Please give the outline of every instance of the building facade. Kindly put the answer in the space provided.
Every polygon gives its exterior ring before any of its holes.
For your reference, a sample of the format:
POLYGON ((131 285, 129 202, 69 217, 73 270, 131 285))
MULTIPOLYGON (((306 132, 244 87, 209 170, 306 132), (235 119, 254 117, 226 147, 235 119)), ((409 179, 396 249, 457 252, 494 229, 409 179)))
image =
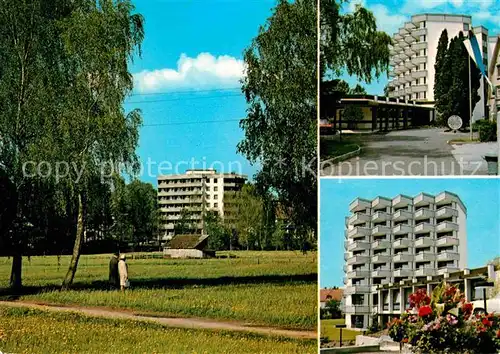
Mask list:
MULTIPOLYGON (((446 29, 450 40, 461 32, 466 36, 471 29, 478 40, 486 67, 488 67, 488 30, 482 26, 471 28, 472 16, 444 14, 419 14, 412 17, 410 21, 405 23, 393 37, 394 44, 391 48, 391 55, 390 62, 391 68, 389 74, 392 78, 388 85, 389 91, 389 97, 398 98, 402 101, 409 101, 413 100, 431 103, 435 102, 434 92, 435 66, 438 44, 442 31, 446 29)), ((475 107, 473 113, 473 120, 481 119, 487 115, 488 105, 487 85, 483 77, 479 90, 480 100, 475 107)))
POLYGON ((181 214, 183 210, 188 211, 192 222, 196 227, 194 231, 201 234, 203 229, 203 216, 206 211, 217 211, 221 217, 225 217, 224 195, 229 192, 240 191, 248 176, 232 173, 218 173, 213 169, 205 170, 189 170, 184 174, 158 176, 158 203, 160 211, 160 236, 165 240, 171 239, 174 235, 174 230, 176 222, 181 218, 181 214))
POLYGON ((490 93, 489 105, 490 107, 490 118, 498 118, 498 112, 500 112, 500 35, 498 36, 492 36, 488 38, 489 55, 488 62, 489 60, 488 75, 493 86, 493 89, 490 93))
MULTIPOLYGON (((398 284, 402 281, 414 279, 424 281, 430 277, 457 271, 466 267, 467 259, 466 236, 466 208, 458 196, 449 192, 443 192, 437 195, 422 193, 414 197, 399 195, 393 198, 379 197, 373 200, 358 198, 349 205, 351 215, 346 217, 345 246, 344 310, 346 317, 346 325, 350 328, 368 328, 373 314, 377 313, 375 305, 382 301, 379 297, 378 287, 382 285, 398 284)), ((402 308, 392 308, 398 311, 402 308)))

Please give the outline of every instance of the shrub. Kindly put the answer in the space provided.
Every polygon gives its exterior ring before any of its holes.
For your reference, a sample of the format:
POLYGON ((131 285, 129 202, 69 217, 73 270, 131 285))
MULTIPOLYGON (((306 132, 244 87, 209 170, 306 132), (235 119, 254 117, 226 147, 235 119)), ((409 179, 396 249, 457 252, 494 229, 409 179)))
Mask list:
POLYGON ((410 308, 398 319, 393 319, 389 325, 389 334, 392 339, 400 343, 408 343, 412 345, 412 351, 419 353, 490 353, 497 352, 500 348, 500 316, 489 314, 474 315, 472 304, 466 302, 463 294, 456 287, 443 283, 435 289, 431 298, 426 294, 424 290, 420 290, 410 296, 410 308))
POLYGON ((479 131, 479 140, 482 142, 496 141, 497 139, 497 130, 496 121, 491 121, 487 119, 483 119, 476 121, 473 125, 473 130, 475 131, 479 131))

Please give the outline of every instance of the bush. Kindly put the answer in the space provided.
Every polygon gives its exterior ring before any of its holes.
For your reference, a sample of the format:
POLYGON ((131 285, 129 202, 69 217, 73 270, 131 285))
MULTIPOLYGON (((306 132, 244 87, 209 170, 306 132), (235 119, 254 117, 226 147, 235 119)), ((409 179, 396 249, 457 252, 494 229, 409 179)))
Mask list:
POLYGON ((465 302, 465 298, 458 288, 444 283, 433 291, 432 298, 427 295, 424 290, 420 290, 410 296, 410 308, 398 319, 394 319, 389 326, 389 334, 392 339, 400 343, 408 343, 412 345, 412 351, 418 353, 495 353, 500 349, 500 316, 491 314, 483 314, 473 315, 473 304, 465 302))
POLYGON ((487 119, 483 119, 476 121, 473 125, 473 130, 475 131, 479 131, 479 140, 482 142, 496 141, 497 139, 497 130, 496 121, 491 121, 487 119))

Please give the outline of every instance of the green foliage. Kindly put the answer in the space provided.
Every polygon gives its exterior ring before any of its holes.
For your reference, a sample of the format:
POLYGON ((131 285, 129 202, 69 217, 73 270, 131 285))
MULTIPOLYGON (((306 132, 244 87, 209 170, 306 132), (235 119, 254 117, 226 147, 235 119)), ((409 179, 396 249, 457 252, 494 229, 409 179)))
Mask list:
POLYGON ((377 314, 375 314, 371 316, 371 324, 369 327, 369 333, 376 333, 382 330, 383 328, 383 327, 380 322, 379 315, 377 314))
POLYGON ((441 116, 440 123, 445 125, 448 118, 452 115, 459 115, 462 119, 465 126, 469 125, 470 118, 469 103, 469 61, 471 61, 471 70, 472 104, 473 109, 480 98, 478 91, 480 84, 481 73, 472 60, 469 55, 463 44, 464 36, 461 31, 457 37, 452 38, 447 51, 444 47, 446 37, 443 34, 440 40, 440 46, 439 61, 436 67, 436 77, 438 86, 435 92, 436 108, 441 116))
POLYGON ((349 93, 353 95, 366 95, 367 93, 365 88, 358 83, 355 87, 349 90, 349 93))
POLYGON ((245 139, 238 144, 238 151, 248 158, 251 163, 259 162, 262 167, 255 177, 259 190, 275 194, 279 202, 286 208, 289 217, 296 226, 298 235, 305 241, 312 229, 314 234, 317 227, 317 191, 316 164, 317 126, 316 114, 317 104, 317 59, 316 0, 300 0, 294 1, 280 0, 267 21, 244 53, 244 60, 247 66, 247 74, 243 81, 243 90, 247 103, 247 116, 240 124, 245 133, 245 139))
POLYGON ((350 129, 355 129, 356 127, 356 123, 363 120, 364 116, 362 109, 360 106, 353 105, 349 105, 344 109, 343 114, 343 119, 348 122, 348 125, 350 129))
POLYGON ((482 142, 496 141, 497 139, 497 125, 496 121, 491 121, 487 119, 484 119, 476 121, 473 124, 473 130, 478 131, 479 133, 479 140, 482 142))
POLYGON ((337 319, 341 318, 341 310, 340 305, 341 305, 340 301, 336 300, 331 300, 326 303, 325 308, 322 308, 320 312, 320 318, 323 319, 337 319))
POLYGON ((320 78, 324 78, 326 74, 332 74, 339 77, 345 69, 349 75, 356 75, 359 79, 369 83, 375 78, 379 77, 388 70, 389 62, 389 46, 392 42, 390 36, 384 32, 378 31, 375 17, 372 12, 358 5, 353 13, 342 13, 341 8, 343 1, 333 0, 321 0, 321 40, 320 78))
POLYGON ((446 121, 450 115, 446 106, 447 104, 446 95, 452 83, 452 73, 447 69, 449 57, 447 59, 448 43, 448 33, 446 29, 444 29, 440 37, 437 50, 435 69, 434 95, 436 102, 436 108, 440 114, 439 115, 438 123, 444 126, 448 123, 446 121))
POLYGON ((205 217, 206 232, 208 236, 208 247, 209 249, 218 251, 230 249, 231 235, 231 231, 227 229, 224 225, 222 220, 219 214, 215 211, 216 212, 208 212, 205 217))

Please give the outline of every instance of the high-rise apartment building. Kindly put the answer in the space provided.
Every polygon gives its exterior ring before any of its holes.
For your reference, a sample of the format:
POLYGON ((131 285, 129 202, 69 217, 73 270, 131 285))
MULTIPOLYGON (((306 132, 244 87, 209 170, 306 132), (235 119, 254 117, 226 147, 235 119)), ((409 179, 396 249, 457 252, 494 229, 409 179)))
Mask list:
POLYGON ((158 176, 158 202, 160 210, 160 235, 165 240, 170 239, 174 234, 174 228, 175 224, 181 217, 181 213, 183 209, 188 210, 192 223, 196 225, 196 231, 201 234, 203 227, 203 213, 207 211, 217 211, 221 217, 225 217, 224 196, 227 192, 240 191, 248 176, 232 173, 218 173, 213 169, 205 170, 189 170, 184 174, 158 176))
POLYGON ((488 69, 489 73, 489 77, 493 85, 494 91, 490 92, 490 99, 489 103, 490 107, 490 114, 498 114, 500 111, 500 35, 498 36, 492 36, 488 38, 488 53, 489 55, 488 59, 489 65, 488 69))
MULTIPOLYGON (((446 29, 450 40, 461 32, 467 37, 470 28, 478 40, 486 67, 488 66, 488 30, 482 26, 471 28, 472 20, 471 16, 444 14, 419 14, 412 17, 410 21, 405 23, 393 37, 394 44, 391 49, 390 64, 392 68, 389 73, 393 78, 389 83, 389 97, 398 98, 402 101, 409 101, 414 100, 433 104, 435 100, 434 96, 435 66, 438 44, 442 31, 446 29)), ((481 78, 481 86, 478 91, 480 99, 473 111, 473 120, 481 119, 486 116, 488 109, 488 99, 486 81, 481 78)))
POLYGON ((466 247, 466 208, 458 196, 449 192, 443 192, 435 196, 423 193, 414 197, 399 195, 393 198, 378 197, 373 200, 358 198, 350 204, 350 216, 346 218, 345 245, 344 311, 346 315, 346 325, 351 328, 368 328, 371 316, 375 313, 373 305, 379 303, 377 288, 381 285, 396 284, 409 279, 421 281, 433 276, 460 270, 466 267, 467 254, 466 247))

